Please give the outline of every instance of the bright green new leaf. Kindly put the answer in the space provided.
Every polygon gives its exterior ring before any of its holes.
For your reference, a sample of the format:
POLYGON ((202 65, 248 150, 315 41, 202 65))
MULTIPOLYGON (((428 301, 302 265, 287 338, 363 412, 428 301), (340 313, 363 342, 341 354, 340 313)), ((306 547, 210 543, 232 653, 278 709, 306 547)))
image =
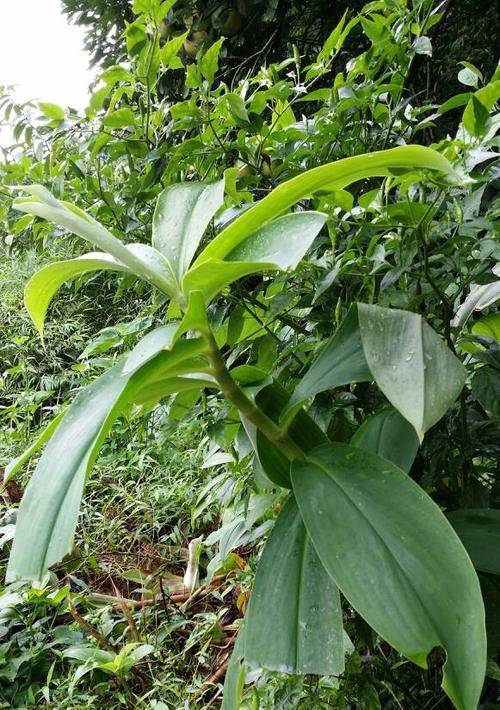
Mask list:
POLYGON ((15 209, 43 218, 65 228, 107 252, 125 266, 133 273, 151 283, 168 295, 177 296, 177 289, 175 279, 169 265, 161 253, 146 245, 136 245, 134 249, 128 247, 113 235, 104 227, 78 207, 57 199, 52 196, 50 192, 40 185, 34 185, 27 187, 19 187, 24 191, 29 193, 30 197, 16 199, 13 204, 15 209))
POLYGON ((179 60, 178 55, 183 45, 189 34, 189 30, 184 33, 176 37, 174 37, 163 46, 160 52, 161 62, 164 67, 169 68, 177 68, 179 60))
POLYGON ((357 308, 354 304, 350 309, 347 316, 340 327, 328 341, 295 390, 283 415, 284 420, 288 421, 293 412, 300 406, 302 402, 320 392, 347 384, 372 380, 372 375, 367 364, 363 349, 358 322, 357 308))
POLYGON ((470 557, 476 569, 485 572, 500 575, 500 510, 494 509, 462 509, 447 514, 447 518, 460 538, 470 557))
POLYGON ((218 66, 219 55, 224 41, 224 37, 222 37, 211 45, 198 61, 198 66, 202 75, 208 82, 210 86, 214 81, 218 66))
POLYGON ((135 124, 135 114, 131 109, 125 108, 120 108, 106 115, 101 119, 104 126, 115 129, 127 127, 133 127, 135 124))
POLYGON ((34 324, 42 337, 47 310, 55 294, 64 283, 83 274, 101 270, 109 270, 126 272, 130 273, 129 269, 108 254, 94 252, 74 259, 51 263, 44 267, 34 274, 25 286, 24 299, 25 305, 34 324))
POLYGON ((333 443, 318 448, 310 453, 307 460, 293 462, 291 472, 293 488, 304 523, 323 565, 350 603, 383 638, 401 653, 422 667, 426 667, 428 653, 436 646, 444 648, 447 654, 442 687, 458 710, 476 710, 483 682, 486 662, 486 643, 483 605, 478 580, 469 558, 456 534, 438 507, 411 478, 385 459, 345 444, 333 443))
POLYGON ((196 182, 190 183, 181 183, 167 187, 158 197, 153 219, 153 232, 152 243, 155 248, 165 256, 177 278, 181 280, 192 260, 205 231, 216 212, 222 206, 224 197, 224 178, 216 183, 208 184, 196 182))
POLYGON ((363 348, 368 366, 377 384, 390 402, 414 427, 421 441, 427 430, 441 418, 458 396, 465 382, 466 372, 461 363, 420 315, 396 309, 389 309, 366 304, 358 304, 358 318, 363 348))
POLYGON ((354 182, 376 176, 388 176, 405 171, 428 169, 440 171, 456 181, 458 178, 448 161, 441 155, 432 149, 421 146, 401 146, 393 149, 351 157, 309 170, 276 187, 269 195, 246 211, 221 232, 202 252, 194 264, 198 265, 213 258, 224 258, 251 234, 268 222, 285 212, 299 201, 321 190, 337 190, 342 189, 354 182))
POLYGON ((284 506, 267 541, 260 560, 245 621, 245 660, 247 664, 288 673, 338 675, 344 671, 344 655, 342 613, 338 591, 321 564, 308 536, 293 496, 291 496, 284 506))
POLYGON ((187 272, 182 283, 183 292, 188 295, 191 290, 198 290, 202 292, 207 302, 213 298, 226 286, 238 279, 250 274, 272 270, 291 270, 295 268, 312 244, 325 222, 327 216, 317 212, 299 212, 283 216, 253 233, 226 256, 225 260, 213 259, 194 267, 187 272))
POLYGON ((398 411, 390 406, 379 413, 366 418, 351 440, 351 444, 361 449, 375 454, 392 462, 402 470, 409 473, 419 447, 419 441, 414 429, 408 421, 400 415, 398 411))
POLYGON ((64 120, 65 116, 65 112, 61 107, 54 103, 40 102, 38 106, 41 112, 48 118, 54 120, 60 121, 64 120))

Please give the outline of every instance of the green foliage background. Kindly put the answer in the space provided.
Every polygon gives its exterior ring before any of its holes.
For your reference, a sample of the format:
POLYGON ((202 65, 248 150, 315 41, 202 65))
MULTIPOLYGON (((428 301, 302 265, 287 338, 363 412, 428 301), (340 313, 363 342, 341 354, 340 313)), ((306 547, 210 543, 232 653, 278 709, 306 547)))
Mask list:
MULTIPOLYGON (((81 242, 46 222, 13 210, 11 185, 42 183, 58 196, 84 208, 125 241, 149 243, 154 202, 162 188, 180 181, 226 179, 226 209, 212 224, 208 239, 233 215, 292 176, 332 160, 407 143, 434 144, 470 181, 458 189, 424 180, 403 195, 378 180, 367 180, 340 194, 319 196, 313 206, 329 214, 327 225, 296 272, 268 279, 251 276, 226 293, 212 314, 225 332, 225 351, 232 365, 251 365, 275 373, 290 390, 343 319, 351 302, 364 301, 421 313, 466 363, 470 379, 460 399, 427 435, 410 473, 443 509, 500 509, 498 480, 499 436, 498 282, 491 270, 499 262, 497 130, 498 73, 494 75, 494 4, 454 3, 433 27, 439 9, 430 3, 379 2, 349 7, 346 21, 359 17, 343 41, 321 49, 346 8, 328 3, 246 2, 243 27, 217 46, 228 8, 206 3, 178 3, 151 18, 153 4, 79 3, 64 0, 69 16, 89 27, 88 45, 103 70, 84 115, 49 104, 16 105, 5 87, 0 98, 0 111, 13 128, 15 141, 0 164, 2 241, 2 327, 1 456, 6 465, 77 392, 134 345, 145 330, 160 323, 165 304, 149 287, 121 275, 83 277, 68 285, 51 307, 44 347, 21 308, 23 283, 41 264, 82 254, 81 242), (189 54, 194 31, 208 34, 189 54), (175 34, 161 37, 164 14, 175 34), (466 97, 438 106, 460 91, 466 97), (110 43, 109 25, 119 29, 110 43), (189 32, 177 43, 176 32, 189 32)), ((282 502, 279 494, 262 486, 232 410, 216 396, 176 397, 148 410, 130 411, 106 446, 86 493, 74 555, 52 571, 42 590, 18 583, 5 588, 0 607, 0 697, 4 707, 89 707, 200 708, 216 697, 220 677, 204 685, 227 660, 263 543, 282 502), (170 603, 167 589, 185 572, 188 542, 204 534, 201 576, 210 563, 225 579, 193 602, 170 603), (99 651, 117 652, 133 641, 154 647, 132 670, 107 672, 96 666, 99 651), (158 601, 127 613, 116 601, 119 596, 158 601), (77 659, 67 649, 84 648, 77 659)), ((346 603, 343 612, 353 646, 343 678, 289 677, 262 671, 244 691, 247 708, 449 708, 440 688, 439 652, 425 673, 398 657, 346 603)), ((310 411, 331 437, 348 442, 361 421, 385 404, 374 386, 361 384, 318 394, 310 411)), ((494 569, 479 569, 487 613, 490 663, 481 708, 496 707, 499 701, 499 583, 494 569)), ((18 493, 12 485, 5 494, 3 560, 7 558, 18 493)))

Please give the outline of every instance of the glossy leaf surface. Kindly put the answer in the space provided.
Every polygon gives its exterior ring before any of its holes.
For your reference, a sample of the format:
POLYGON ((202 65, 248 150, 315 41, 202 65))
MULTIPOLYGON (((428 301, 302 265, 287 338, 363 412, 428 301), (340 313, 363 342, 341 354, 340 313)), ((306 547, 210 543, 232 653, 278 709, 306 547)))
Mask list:
POLYGON ((214 258, 194 267, 186 273, 183 282, 183 292, 187 294, 193 290, 200 290, 208 302, 226 286, 238 279, 251 274, 265 271, 294 269, 298 264, 312 244, 325 222, 326 216, 317 212, 297 212, 280 218, 256 231, 229 253, 225 259, 214 258))
POLYGON ((458 396, 464 385, 466 375, 464 367, 430 326, 417 314, 396 309, 389 309, 366 304, 357 304, 359 325, 365 358, 376 383, 390 402, 414 427, 421 441, 427 430, 441 418, 458 396))
POLYGON ((259 564, 245 622, 245 659, 248 664, 288 673, 340 675, 344 668, 344 654, 342 616, 339 593, 322 566, 308 536, 293 496, 285 504, 266 543, 259 564))
POLYGON ((135 253, 104 227, 78 207, 57 199, 47 190, 38 184, 27 187, 19 188, 29 193, 30 197, 16 199, 13 206, 19 210, 45 219, 65 228, 106 252, 116 259, 133 273, 151 283, 168 295, 173 296, 177 294, 177 289, 174 276, 169 265, 159 252, 146 245, 139 245, 135 253))
POLYGON ((268 222, 282 214, 302 199, 326 188, 330 190, 341 189, 359 180, 377 176, 387 176, 402 170, 429 169, 436 170, 456 179, 456 175, 447 160, 432 149, 421 146, 401 146, 393 149, 351 157, 311 169, 278 186, 265 198, 244 213, 221 232, 202 252, 195 263, 197 265, 211 258, 224 258, 251 234, 268 222))
POLYGON ((325 568, 352 605, 380 635, 401 653, 425 668, 427 656, 434 647, 442 646, 448 655, 444 670, 443 687, 458 710, 476 710, 483 682, 486 658, 484 611, 478 580, 469 558, 460 541, 441 511, 416 483, 390 462, 349 445, 336 443, 320 447, 309 454, 306 462, 293 462, 291 472, 294 491, 304 523, 325 568))
POLYGON ((168 187, 159 195, 153 219, 153 246, 166 257, 178 281, 182 278, 192 260, 205 231, 216 212, 222 206, 224 197, 224 179, 212 184, 198 183, 182 183, 168 187))

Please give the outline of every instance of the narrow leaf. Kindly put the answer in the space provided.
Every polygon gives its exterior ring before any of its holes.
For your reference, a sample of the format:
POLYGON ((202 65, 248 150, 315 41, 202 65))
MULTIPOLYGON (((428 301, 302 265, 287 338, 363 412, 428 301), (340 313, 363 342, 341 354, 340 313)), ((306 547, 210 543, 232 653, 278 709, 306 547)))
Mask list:
POLYGON ((278 186, 265 198, 246 211, 221 232, 202 252, 195 263, 198 265, 212 258, 224 258, 251 234, 268 222, 285 212, 299 201, 314 194, 327 186, 329 190, 339 190, 359 180, 377 176, 390 176, 403 170, 430 169, 439 171, 456 180, 457 176, 450 164, 444 157, 432 149, 421 146, 402 146, 393 149, 351 157, 309 170, 278 186))

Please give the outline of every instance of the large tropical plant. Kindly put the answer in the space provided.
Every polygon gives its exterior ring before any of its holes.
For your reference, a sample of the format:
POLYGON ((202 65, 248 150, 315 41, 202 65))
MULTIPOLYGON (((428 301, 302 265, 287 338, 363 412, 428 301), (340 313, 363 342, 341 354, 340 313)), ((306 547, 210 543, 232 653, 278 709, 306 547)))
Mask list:
POLYGON ((485 673, 486 646, 483 603, 477 577, 467 552, 441 510, 407 474, 427 430, 441 418, 460 393, 466 376, 461 362, 419 314, 362 303, 353 304, 344 321, 313 362, 292 394, 266 372, 231 369, 223 355, 224 341, 211 317, 213 302, 237 280, 252 274, 295 269, 325 224, 326 214, 294 207, 319 192, 333 195, 355 181, 379 176, 410 183, 427 170, 440 179, 458 179, 446 159, 430 148, 406 146, 334 162, 308 171, 283 183, 231 222, 200 250, 200 245, 211 220, 224 204, 224 181, 209 184, 190 182, 169 186, 159 196, 154 216, 152 245, 123 243, 86 213, 37 186, 22 188, 28 194, 15 200, 16 209, 55 222, 102 250, 44 267, 26 285, 26 306, 42 337, 47 308, 60 286, 69 279, 101 269, 125 272, 149 282, 171 301, 165 324, 147 334, 132 351, 84 389, 43 438, 49 441, 22 499, 7 577, 41 580, 48 568, 70 551, 85 483, 101 444, 118 415, 131 404, 152 406, 171 393, 209 388, 219 390, 239 414, 258 461, 274 487, 290 490, 261 557, 249 607, 229 672, 224 707, 237 709, 245 667, 259 666, 291 673, 342 674, 345 654, 339 591, 381 636, 408 659, 425 668, 429 651, 440 646, 448 655, 443 671, 443 688, 458 710, 476 709, 485 673), (304 408, 318 393, 348 384, 374 381, 388 401, 387 409, 365 419, 350 443, 331 440, 304 408))

